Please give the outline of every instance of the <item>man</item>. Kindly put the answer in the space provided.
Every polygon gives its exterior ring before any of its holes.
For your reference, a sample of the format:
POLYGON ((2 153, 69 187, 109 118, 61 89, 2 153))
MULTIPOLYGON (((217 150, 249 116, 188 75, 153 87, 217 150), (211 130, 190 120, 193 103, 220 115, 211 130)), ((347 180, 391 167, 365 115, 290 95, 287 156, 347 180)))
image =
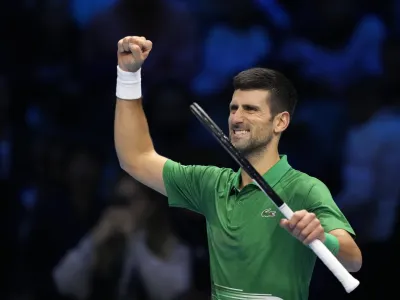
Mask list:
POLYGON ((285 156, 278 153, 278 145, 281 134, 288 127, 297 99, 296 92, 289 81, 280 73, 267 69, 251 69, 238 74, 234 80, 234 92, 230 106, 229 124, 230 138, 234 146, 241 151, 266 180, 295 212, 291 220, 285 220, 273 204, 259 189, 245 172, 209 166, 185 166, 159 155, 154 149, 142 105, 140 68, 152 49, 152 42, 142 37, 126 37, 118 42, 117 97, 115 120, 115 143, 118 157, 122 168, 138 180, 168 197, 170 206, 187 208, 202 214, 206 217, 210 256, 213 299, 281 299, 290 300, 307 299, 309 285, 316 257, 311 250, 303 245, 319 238, 333 252, 349 271, 357 272, 361 266, 361 252, 352 238, 353 230, 334 202, 327 187, 318 180, 291 168, 285 156))

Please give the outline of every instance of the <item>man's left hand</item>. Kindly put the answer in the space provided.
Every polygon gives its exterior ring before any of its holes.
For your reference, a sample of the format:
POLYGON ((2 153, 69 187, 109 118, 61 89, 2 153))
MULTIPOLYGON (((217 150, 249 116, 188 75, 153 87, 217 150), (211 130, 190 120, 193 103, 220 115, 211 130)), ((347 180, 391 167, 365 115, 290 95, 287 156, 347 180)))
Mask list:
POLYGON ((313 240, 318 239, 325 243, 325 237, 324 230, 320 222, 314 213, 307 212, 306 210, 302 210, 295 212, 290 220, 284 219, 280 220, 280 225, 284 228, 295 237, 302 242, 307 245, 313 241, 313 240))

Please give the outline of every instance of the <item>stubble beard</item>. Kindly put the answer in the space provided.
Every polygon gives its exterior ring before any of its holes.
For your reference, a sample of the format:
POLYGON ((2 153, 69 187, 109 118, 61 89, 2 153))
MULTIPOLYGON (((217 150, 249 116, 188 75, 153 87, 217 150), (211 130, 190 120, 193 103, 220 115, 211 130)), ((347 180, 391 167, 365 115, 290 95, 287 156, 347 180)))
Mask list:
POLYGON ((268 136, 262 139, 259 139, 251 138, 245 142, 233 143, 233 146, 243 154, 246 158, 247 159, 249 159, 257 157, 261 155, 265 152, 272 140, 272 135, 268 135, 268 136))

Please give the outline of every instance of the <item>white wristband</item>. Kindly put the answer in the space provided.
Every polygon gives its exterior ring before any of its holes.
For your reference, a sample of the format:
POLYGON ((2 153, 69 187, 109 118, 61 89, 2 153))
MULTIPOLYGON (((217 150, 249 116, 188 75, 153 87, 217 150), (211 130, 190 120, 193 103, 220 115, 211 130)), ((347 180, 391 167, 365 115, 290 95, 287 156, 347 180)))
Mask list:
POLYGON ((117 98, 125 100, 136 100, 142 97, 141 80, 141 69, 135 72, 128 72, 124 71, 117 65, 117 79, 116 94, 117 98))

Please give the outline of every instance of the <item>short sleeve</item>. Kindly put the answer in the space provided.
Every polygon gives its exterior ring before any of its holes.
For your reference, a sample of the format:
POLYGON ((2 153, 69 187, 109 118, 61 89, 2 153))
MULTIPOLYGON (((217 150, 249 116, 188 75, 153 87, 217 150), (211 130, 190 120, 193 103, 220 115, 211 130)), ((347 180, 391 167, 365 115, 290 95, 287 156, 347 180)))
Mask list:
POLYGON ((320 221, 326 233, 336 229, 341 229, 345 230, 351 234, 355 235, 354 231, 346 218, 338 207, 334 201, 332 196, 329 190, 325 184, 318 180, 315 180, 310 190, 305 203, 306 209, 307 211, 315 213, 317 217, 320 221))
POLYGON ((163 171, 163 178, 169 204, 172 207, 176 207, 185 208, 201 214, 206 215, 208 206, 207 203, 214 200, 215 196, 216 185, 222 171, 220 168, 212 166, 186 166, 170 160, 168 160, 164 166, 163 171))

